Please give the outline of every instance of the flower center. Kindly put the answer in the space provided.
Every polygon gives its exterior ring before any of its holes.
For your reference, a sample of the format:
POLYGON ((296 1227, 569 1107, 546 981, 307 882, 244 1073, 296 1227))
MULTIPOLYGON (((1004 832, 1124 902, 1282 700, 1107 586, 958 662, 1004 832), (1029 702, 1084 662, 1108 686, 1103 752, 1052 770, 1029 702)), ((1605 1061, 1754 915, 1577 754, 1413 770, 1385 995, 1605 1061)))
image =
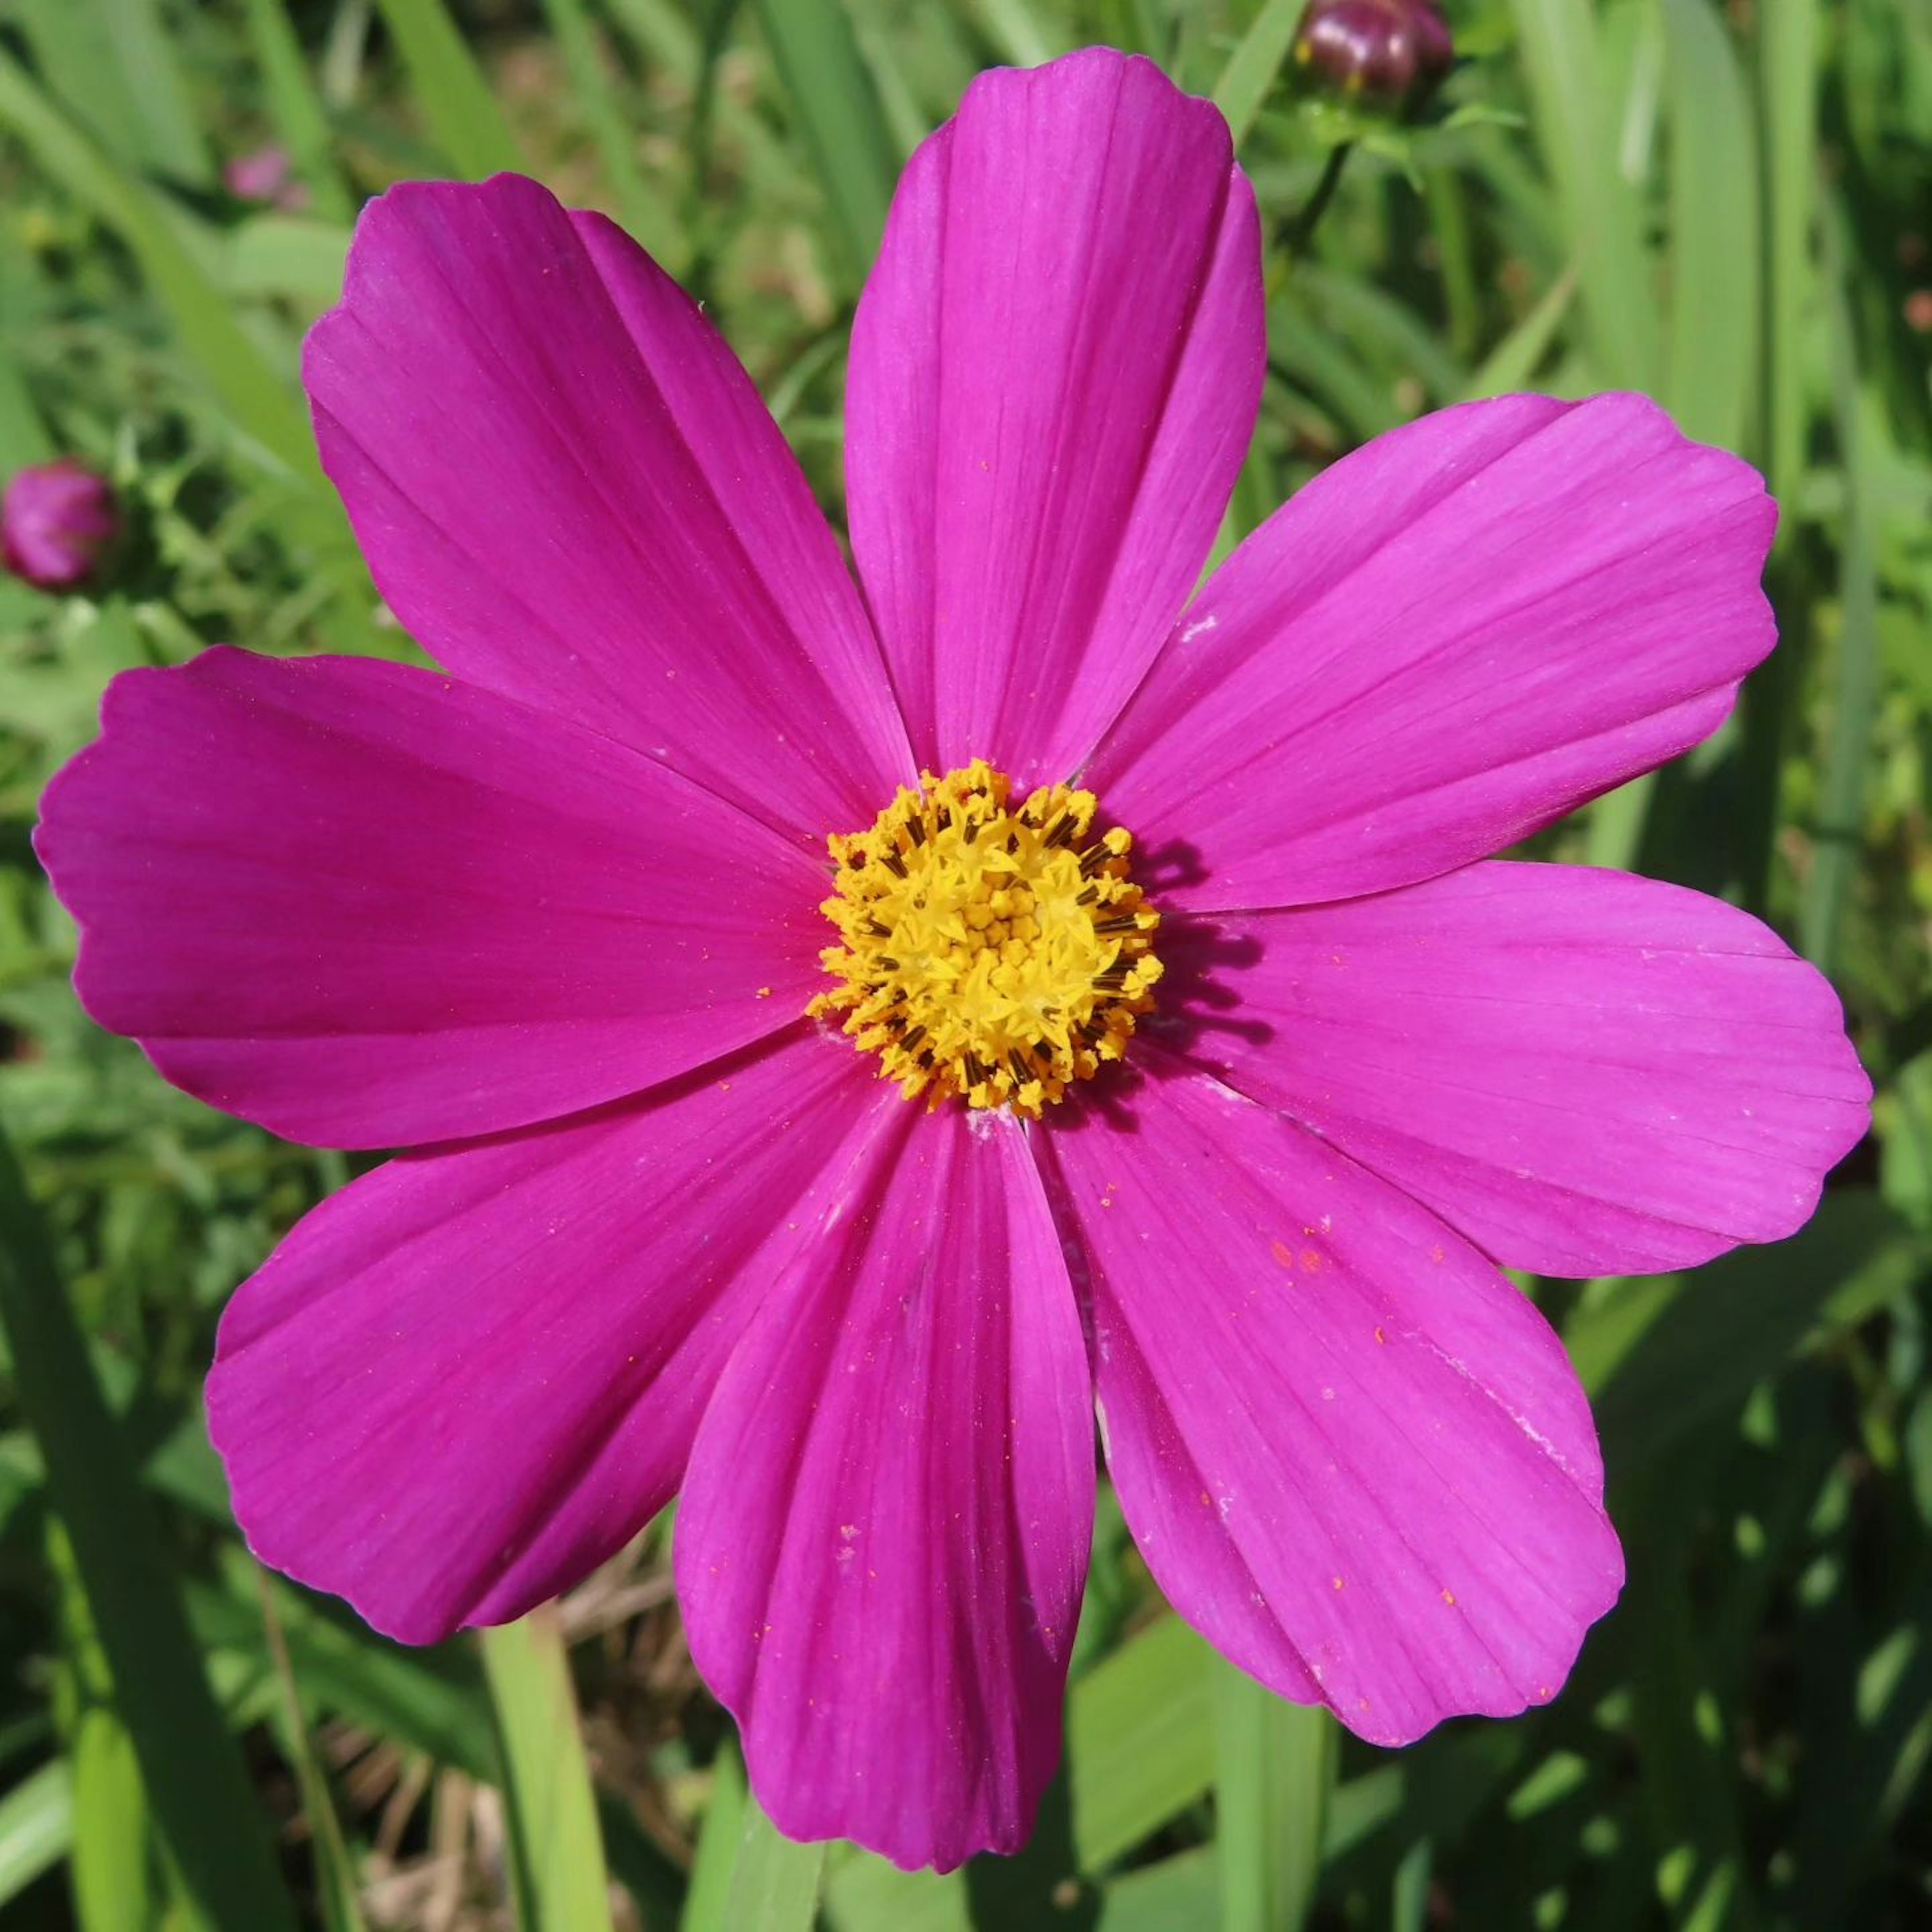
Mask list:
POLYGON ((1120 1058, 1163 968, 1150 948, 1160 917, 1130 878, 1131 835, 1117 827, 1089 842, 1097 803, 1091 794, 1053 784, 1010 806, 1007 776, 979 760, 940 778, 922 773, 920 789, 902 788, 868 830, 828 840, 836 869, 835 894, 821 907, 843 938, 820 956, 838 985, 812 1002, 813 1015, 843 1016, 843 1031, 874 1052, 909 1100, 926 1092, 932 1106, 950 1094, 978 1108, 1010 1106, 1030 1118, 1107 1061, 1120 1058))

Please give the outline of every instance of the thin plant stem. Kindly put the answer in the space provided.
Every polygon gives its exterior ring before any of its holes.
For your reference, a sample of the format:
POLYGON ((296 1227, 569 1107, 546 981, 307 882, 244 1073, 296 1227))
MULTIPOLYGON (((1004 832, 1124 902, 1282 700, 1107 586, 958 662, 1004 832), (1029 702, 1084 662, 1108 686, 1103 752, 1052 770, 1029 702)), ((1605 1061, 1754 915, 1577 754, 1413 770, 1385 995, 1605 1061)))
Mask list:
POLYGON ((1353 144, 1345 141, 1332 147, 1322 175, 1308 200, 1290 226, 1284 238, 1289 251, 1298 254, 1305 251, 1335 194, 1353 144))

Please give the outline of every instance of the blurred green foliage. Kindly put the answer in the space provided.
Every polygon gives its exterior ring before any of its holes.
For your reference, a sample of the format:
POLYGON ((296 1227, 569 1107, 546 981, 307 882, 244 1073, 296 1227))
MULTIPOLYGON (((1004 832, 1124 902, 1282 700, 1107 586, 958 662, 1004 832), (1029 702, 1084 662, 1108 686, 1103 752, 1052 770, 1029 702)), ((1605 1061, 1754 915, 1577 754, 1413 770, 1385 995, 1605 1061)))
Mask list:
POLYGON ((1465 59, 1422 126, 1367 128, 1298 100, 1282 74, 1298 7, 1264 0, 0 0, 0 471, 71 451, 113 476, 135 524, 111 591, 55 600, 0 578, 0 1119, 19 1158, 0 1160, 0 1910, 24 1928, 1900 1928, 1932 1922, 1932 1382, 1925 1370, 1932 1197, 1932 14, 1889 0, 1474 0, 1449 9, 1465 59), (1875 1128, 1802 1236, 1678 1279, 1534 1285, 1597 1398, 1632 1583, 1557 1703, 1510 1725, 1454 1724, 1400 1756, 1379 1755, 1240 1681, 1162 1610, 1105 1496, 1068 1718, 1068 1760, 1028 1852, 937 1880, 779 1840, 747 1800, 728 1726, 696 1683, 677 1632, 662 1525, 545 1617, 488 1642, 409 1654, 251 1563, 233 1530, 198 1407, 214 1313, 284 1227, 350 1171, 189 1102, 80 1016, 67 985, 74 937, 34 867, 26 838, 44 779, 88 736, 107 678, 214 642, 406 656, 316 469, 294 370, 302 328, 335 294, 354 206, 390 180, 520 166, 625 221, 709 303, 838 513, 843 345, 898 164, 984 64, 1037 61, 1089 40, 1139 49, 1230 112, 1267 224, 1271 361, 1260 430, 1228 523, 1232 542, 1336 454, 1430 406, 1510 388, 1640 387, 1768 471, 1784 510, 1772 581, 1785 644, 1717 740, 1538 840, 1538 853, 1636 867, 1750 904, 1834 974, 1880 1090, 1875 1128), (222 187, 221 163, 271 140, 293 155, 305 209, 245 206, 222 187), (1342 140, 1355 146, 1321 227, 1298 248, 1299 218, 1342 140))

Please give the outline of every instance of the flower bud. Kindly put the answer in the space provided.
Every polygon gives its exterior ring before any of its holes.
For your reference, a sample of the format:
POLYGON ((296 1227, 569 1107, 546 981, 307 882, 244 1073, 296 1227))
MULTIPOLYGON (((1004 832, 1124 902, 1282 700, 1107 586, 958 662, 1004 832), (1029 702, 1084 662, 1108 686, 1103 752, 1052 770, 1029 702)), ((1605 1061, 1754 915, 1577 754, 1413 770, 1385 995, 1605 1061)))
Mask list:
POLYGON ((1454 45, 1448 24, 1433 0, 1311 0, 1298 28, 1293 51, 1296 66, 1309 83, 1367 108, 1394 113, 1412 112, 1438 86, 1454 62, 1454 45))
POLYGON ((287 212, 300 212, 308 206, 310 197, 307 186, 295 174, 292 160, 286 148, 271 143, 228 160, 224 168, 224 181, 230 194, 242 201, 287 212))
POLYGON ((0 502, 0 556, 8 571, 40 589, 62 591, 86 579, 119 530, 119 520, 112 491, 106 481, 70 457, 20 470, 11 478, 0 502))

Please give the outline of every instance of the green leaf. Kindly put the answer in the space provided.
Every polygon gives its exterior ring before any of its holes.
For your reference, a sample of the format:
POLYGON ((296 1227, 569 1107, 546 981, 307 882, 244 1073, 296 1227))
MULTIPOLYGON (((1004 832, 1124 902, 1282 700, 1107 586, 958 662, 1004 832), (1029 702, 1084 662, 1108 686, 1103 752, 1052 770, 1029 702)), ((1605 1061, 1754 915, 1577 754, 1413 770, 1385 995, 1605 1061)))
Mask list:
POLYGON ((752 1797, 748 1796, 724 1923, 733 1932, 810 1932, 816 1916, 827 1849, 824 1844, 800 1844, 782 1835, 752 1797))
POLYGON ((1336 1744, 1335 1722, 1325 1708, 1289 1702, 1227 1664, 1216 1668, 1214 1684, 1216 1742, 1216 1800, 1222 1932, 1297 1932, 1306 1923, 1318 1881, 1336 1744))
POLYGON ((462 177, 478 181, 499 172, 526 172, 526 164, 485 76, 441 0, 378 0, 378 4, 408 71, 412 92, 436 143, 462 177))
POLYGON ((586 1758, 561 1622, 554 1605, 547 1605, 514 1623, 484 1630, 480 1640, 495 1706, 505 1772, 505 1794, 526 1932, 611 1932, 608 1880, 591 1773, 586 1758))
POLYGON ((210 1695, 200 1657, 190 1640, 155 1517, 94 1376, 10 1146, 0 1137, 0 1319, 12 1349, 17 1399, 43 1449, 50 1498, 65 1524, 122 1720, 134 1744, 153 1810, 189 1895, 218 1932, 278 1932, 294 1924, 238 1750, 210 1695))

